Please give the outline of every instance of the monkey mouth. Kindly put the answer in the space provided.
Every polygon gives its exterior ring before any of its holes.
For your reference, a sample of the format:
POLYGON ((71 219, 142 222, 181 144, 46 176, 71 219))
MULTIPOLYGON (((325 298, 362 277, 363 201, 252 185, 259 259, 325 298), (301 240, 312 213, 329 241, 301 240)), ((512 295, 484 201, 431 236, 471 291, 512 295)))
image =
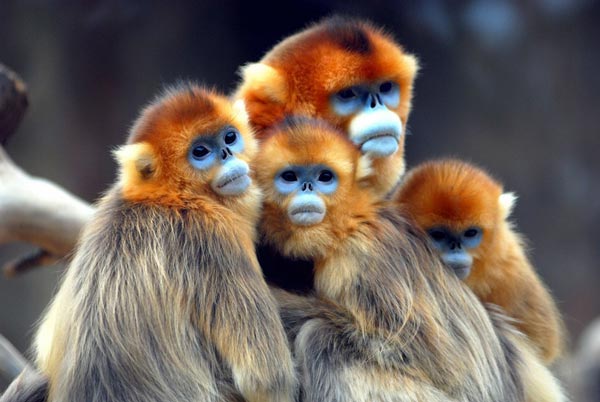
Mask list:
POLYGON ((320 208, 314 207, 305 207, 303 208, 299 208, 293 211, 292 210, 292 215, 295 215, 305 213, 316 213, 320 214, 325 212, 320 208))
POLYGON ((364 146, 367 142, 381 138, 391 138, 397 142, 399 141, 398 135, 392 132, 377 132, 379 133, 374 133, 367 136, 363 139, 362 143, 359 143, 360 147, 364 146))
POLYGON ((289 214, 290 219, 294 224, 302 226, 308 226, 320 223, 323 219, 325 215, 325 210, 317 206, 306 206, 291 210, 289 214))
POLYGON ((228 178, 217 185, 218 188, 221 189, 229 185, 234 184, 237 180, 241 181, 241 179, 249 177, 246 175, 248 174, 240 174, 229 178, 228 178))
POLYGON ((212 185, 214 191, 223 196, 233 196, 243 194, 252 182, 248 174, 248 170, 243 168, 234 168, 217 179, 212 185))

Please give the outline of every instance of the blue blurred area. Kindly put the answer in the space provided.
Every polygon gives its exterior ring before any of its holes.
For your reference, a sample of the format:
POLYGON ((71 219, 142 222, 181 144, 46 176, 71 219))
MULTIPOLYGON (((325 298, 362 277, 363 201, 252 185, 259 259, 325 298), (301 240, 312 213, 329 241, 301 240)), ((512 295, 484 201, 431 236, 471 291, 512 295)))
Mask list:
MULTIPOLYGON (((29 86, 30 108, 21 128, 6 148, 16 162, 31 173, 52 179, 92 202, 113 180, 115 166, 108 152, 123 141, 140 108, 164 85, 188 77, 227 92, 236 87, 238 66, 257 60, 280 39, 327 15, 338 13, 368 18, 387 29, 411 52, 420 57, 422 69, 417 82, 414 106, 409 122, 407 153, 409 165, 438 156, 458 156, 482 165, 504 182, 507 189, 520 194, 515 216, 521 231, 527 236, 536 267, 557 298, 573 338, 600 312, 600 242, 597 235, 600 222, 600 131, 597 117, 600 110, 600 2, 589 0, 473 0, 453 1, 431 0, 412 1, 374 0, 367 2, 330 1, 278 2, 256 1, 184 2, 28 0, 1 0, 0 5, 0 61, 20 73, 29 86)), ((61 269, 57 268, 32 273, 15 280, 0 279, 0 331, 23 350, 29 345, 32 326, 51 296, 61 269)), ((14 257, 26 246, 0 246, 0 263, 14 257)))

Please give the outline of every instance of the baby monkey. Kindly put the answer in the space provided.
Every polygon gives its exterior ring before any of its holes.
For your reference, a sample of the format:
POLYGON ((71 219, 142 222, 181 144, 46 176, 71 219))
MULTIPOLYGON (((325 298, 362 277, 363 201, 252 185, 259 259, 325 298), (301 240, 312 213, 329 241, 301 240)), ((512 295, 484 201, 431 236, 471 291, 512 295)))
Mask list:
POLYGON ((472 290, 483 302, 497 304, 511 317, 516 320, 515 325, 527 335, 539 349, 541 356, 546 363, 552 362, 560 355, 563 344, 563 324, 557 308, 551 296, 527 258, 521 236, 513 229, 512 223, 508 220, 516 198, 512 193, 504 193, 501 185, 482 170, 470 164, 457 160, 439 160, 421 164, 408 173, 396 196, 396 200, 404 211, 412 215, 420 227, 429 234, 432 245, 440 252, 442 259, 472 290))
POLYGON ((37 365, 49 379, 49 401, 140 402, 215 401, 290 402, 294 399, 295 383, 291 355, 275 303, 263 279, 254 252, 255 226, 259 211, 260 193, 251 181, 248 162, 256 153, 256 144, 249 130, 243 109, 238 110, 224 97, 192 84, 184 84, 169 90, 143 110, 132 130, 127 144, 115 153, 120 165, 120 178, 99 203, 95 217, 85 230, 72 263, 37 335, 37 365))

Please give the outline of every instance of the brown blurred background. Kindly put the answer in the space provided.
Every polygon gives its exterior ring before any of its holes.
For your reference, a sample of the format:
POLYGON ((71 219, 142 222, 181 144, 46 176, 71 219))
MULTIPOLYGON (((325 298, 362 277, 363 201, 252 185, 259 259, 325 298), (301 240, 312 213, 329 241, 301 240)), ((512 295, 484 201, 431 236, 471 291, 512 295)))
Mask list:
MULTIPOLYGON (((0 61, 19 73, 29 85, 30 107, 23 124, 6 148, 16 163, 34 175, 49 178, 91 202, 113 181, 115 166, 109 152, 124 139, 137 112, 165 84, 190 78, 228 92, 236 86, 238 65, 257 60, 280 39, 333 12, 367 18, 387 28, 410 51, 419 57, 423 68, 416 84, 416 96, 408 127, 407 156, 410 166, 430 157, 457 156, 485 166, 520 196, 514 216, 520 229, 530 241, 532 261, 553 292, 564 315, 574 345, 583 328, 600 313, 600 122, 600 2, 591 0, 506 0, 422 1, 372 0, 365 2, 311 0, 300 2, 233 1, 205 2, 157 2, 138 0, 0 0, 0 61)), ((56 287, 62 267, 40 269, 13 280, 0 278, 0 332, 25 352, 31 340, 32 328, 56 287)), ((28 249, 26 245, 4 245, 0 247, 0 264, 28 249)))

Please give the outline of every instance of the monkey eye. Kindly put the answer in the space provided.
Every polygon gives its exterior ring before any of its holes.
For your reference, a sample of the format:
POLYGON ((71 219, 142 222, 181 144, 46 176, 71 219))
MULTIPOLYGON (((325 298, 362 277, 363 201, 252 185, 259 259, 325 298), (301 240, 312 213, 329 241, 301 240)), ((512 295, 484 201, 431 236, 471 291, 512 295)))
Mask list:
POLYGON ((464 233, 464 237, 468 238, 472 238, 477 236, 480 232, 478 229, 474 228, 468 228, 464 233))
POLYGON ((439 242, 443 241, 446 237, 446 232, 442 230, 438 229, 432 229, 428 231, 429 236, 434 240, 438 242, 439 242))
POLYGON ((230 145, 234 143, 237 139, 237 133, 234 131, 230 131, 225 135, 224 140, 227 145, 230 145))
POLYGON ((199 160, 204 158, 210 153, 209 149, 202 145, 196 145, 192 150, 192 154, 193 158, 199 160))
POLYGON ((289 170, 288 171, 284 171, 281 175, 281 178, 287 182, 293 182, 298 180, 297 176, 294 171, 289 170))
POLYGON ((336 94, 338 98, 344 101, 352 100, 353 99, 357 97, 357 91, 353 88, 347 88, 340 91, 336 94))
POLYGON ((334 176, 332 172, 328 170, 324 170, 320 172, 318 179, 318 181, 324 182, 326 183, 331 181, 332 179, 333 181, 334 176))
POLYGON ((393 89, 394 85, 392 82, 388 81, 387 81, 379 85, 379 91, 384 94, 389 92, 393 89))

